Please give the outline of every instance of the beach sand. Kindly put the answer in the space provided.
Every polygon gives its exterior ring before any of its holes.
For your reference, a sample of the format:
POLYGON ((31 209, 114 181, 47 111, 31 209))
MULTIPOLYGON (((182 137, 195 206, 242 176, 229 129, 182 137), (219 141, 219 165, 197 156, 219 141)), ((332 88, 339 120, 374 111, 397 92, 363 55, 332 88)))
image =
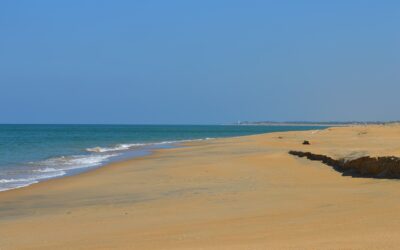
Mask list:
POLYGON ((321 163, 289 155, 288 150, 308 151, 338 158, 344 157, 353 158, 365 155, 380 156, 400 156, 400 126, 396 125, 329 128, 318 131, 289 132, 220 139, 189 143, 184 147, 158 150, 152 155, 112 164, 80 175, 50 180, 27 187, 0 193, 0 249, 234 249, 397 249, 400 244, 400 181, 378 179, 345 177, 328 166, 321 163), (303 140, 309 140, 312 145, 302 145, 303 140))

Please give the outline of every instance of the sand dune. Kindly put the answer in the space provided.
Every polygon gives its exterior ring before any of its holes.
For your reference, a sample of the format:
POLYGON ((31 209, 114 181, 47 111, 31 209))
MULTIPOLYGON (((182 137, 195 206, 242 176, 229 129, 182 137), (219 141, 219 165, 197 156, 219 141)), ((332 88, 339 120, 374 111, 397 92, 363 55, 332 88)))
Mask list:
POLYGON ((397 249, 400 243, 400 181, 345 177, 324 164, 289 155, 288 150, 310 151, 338 158, 353 158, 367 155, 374 156, 400 156, 400 125, 381 125, 332 128, 317 132, 310 131, 277 133, 188 143, 186 147, 160 150, 149 156, 113 164, 81 175, 56 179, 15 190, 0 193, 0 249, 225 249, 397 249), (302 145, 303 140, 309 140, 312 145, 302 145))

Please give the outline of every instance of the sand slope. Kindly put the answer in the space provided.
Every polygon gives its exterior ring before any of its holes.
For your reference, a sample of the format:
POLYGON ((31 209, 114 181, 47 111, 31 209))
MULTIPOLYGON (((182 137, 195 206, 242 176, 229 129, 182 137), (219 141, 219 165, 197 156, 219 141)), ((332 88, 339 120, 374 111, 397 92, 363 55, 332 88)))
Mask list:
POLYGON ((114 164, 81 175, 43 182, 29 187, 0 193, 0 249, 190 249, 396 249, 400 244, 400 181, 344 177, 325 165, 288 155, 288 150, 305 150, 337 157, 355 157, 363 155, 391 155, 400 156, 400 125, 384 126, 365 126, 332 128, 321 131, 289 132, 213 140, 193 143, 183 148, 161 150, 150 156, 114 164), (309 140, 312 145, 306 146, 301 144, 303 140, 309 140))

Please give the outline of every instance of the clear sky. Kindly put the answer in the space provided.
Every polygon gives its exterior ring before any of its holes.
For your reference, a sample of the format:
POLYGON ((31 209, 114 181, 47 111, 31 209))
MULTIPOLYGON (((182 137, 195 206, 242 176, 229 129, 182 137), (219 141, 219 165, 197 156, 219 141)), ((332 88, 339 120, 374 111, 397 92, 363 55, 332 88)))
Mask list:
POLYGON ((281 1, 222 0, 180 1, 166 0, 101 1, 97 0, 31 1, 2 0, 0 4, 0 123, 144 123, 207 124, 233 122, 239 120, 311 121, 352 120, 400 120, 400 1, 339 0, 335 1, 281 1))

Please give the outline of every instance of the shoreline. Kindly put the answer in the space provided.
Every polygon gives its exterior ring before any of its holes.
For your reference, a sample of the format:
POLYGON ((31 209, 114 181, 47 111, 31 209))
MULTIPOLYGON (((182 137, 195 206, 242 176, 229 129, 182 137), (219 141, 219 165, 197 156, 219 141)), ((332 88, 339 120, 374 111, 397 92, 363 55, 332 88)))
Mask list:
POLYGON ((368 126, 338 127, 314 131, 302 131, 280 132, 185 143, 183 147, 156 150, 150 155, 114 163, 77 175, 48 180, 23 188, 0 192, 0 248, 9 249, 19 248, 64 249, 130 248, 143 249, 272 249, 349 248, 373 248, 394 249, 400 242, 399 216, 397 210, 400 203, 396 198, 400 193, 400 183, 395 181, 345 177, 321 163, 295 157, 288 154, 289 150, 307 150, 336 157, 355 156, 366 154, 373 156, 391 155, 400 156, 400 126, 391 125, 383 126, 368 126), (303 140, 309 140, 311 145, 302 145, 303 140))
MULTIPOLYGON (((0 193, 9 191, 17 189, 25 188, 39 183, 48 181, 50 180, 63 178, 71 176, 79 175, 83 173, 89 172, 106 166, 115 163, 127 161, 140 157, 151 155, 153 151, 164 149, 179 147, 182 144, 188 142, 202 141, 204 140, 215 139, 213 138, 206 138, 202 139, 193 139, 177 141, 167 141, 148 143, 142 143, 143 145, 136 149, 117 150, 113 150, 105 151, 116 155, 111 157, 103 162, 99 162, 98 165, 90 166, 86 166, 78 167, 70 169, 62 169, 58 170, 54 169, 55 172, 60 171, 64 174, 42 178, 34 179, 32 183, 29 183, 25 185, 14 187, 6 189, 0 189, 0 193)), ((72 157, 77 155, 69 155, 65 157, 72 157)), ((53 157, 49 159, 60 158, 58 157, 53 157)), ((83 157, 85 155, 78 155, 83 157)), ((88 157, 89 155, 85 156, 88 157)))
MULTIPOLYGON (((21 173, 17 175, 5 176, 0 179, 0 192, 6 192, 10 190, 28 187, 35 184, 53 179, 57 179, 72 175, 76 175, 102 167, 113 163, 131 159, 149 154, 155 149, 173 147, 177 147, 186 142, 191 142, 222 138, 239 137, 244 135, 237 134, 229 136, 220 135, 219 137, 211 137, 207 135, 200 137, 196 136, 192 138, 180 139, 171 138, 166 140, 156 141, 142 141, 118 143, 115 141, 113 145, 103 146, 93 146, 83 148, 73 154, 65 154, 62 152, 55 156, 48 156, 48 158, 40 159, 26 163, 21 163, 13 167, 19 167, 28 164, 32 164, 31 167, 35 166, 35 169, 21 168, 21 173)), ((298 126, 291 128, 287 128, 282 130, 295 131, 303 131, 316 129, 321 130, 319 126, 298 126)), ((266 133, 272 133, 276 128, 274 129, 268 129, 266 133)), ((262 126, 268 128, 281 126, 262 126)), ((255 132, 254 134, 263 134, 255 132)))
MULTIPOLYGON (((227 137, 198 139, 184 140, 180 142, 178 141, 172 143, 166 147, 159 147, 151 148, 149 147, 138 150, 144 153, 142 155, 131 157, 122 156, 120 159, 111 160, 105 163, 95 167, 82 168, 82 170, 77 173, 73 174, 68 174, 51 178, 41 180, 36 183, 28 184, 30 185, 10 189, 6 190, 0 191, 0 202, 2 193, 8 193, 12 191, 23 190, 27 189, 31 187, 35 187, 48 182, 57 182, 63 179, 77 177, 82 175, 86 175, 104 168, 111 168, 118 165, 123 164, 129 164, 135 161, 143 158, 150 157, 158 153, 171 149, 176 149, 184 147, 190 147, 197 143, 205 142, 211 140, 231 139, 261 135, 271 134, 276 133, 286 133, 284 132, 271 132, 267 133, 250 135, 243 135, 227 137)), ((288 132, 294 132, 292 131, 285 131, 288 132)), ((308 131, 313 131, 312 129, 308 131)))
POLYGON ((177 143, 194 140, 202 140, 212 138, 219 138, 252 134, 258 134, 284 130, 307 130, 320 128, 315 126, 295 127, 260 126, 259 127, 201 126, 182 125, 176 126, 143 126, 135 125, 123 127, 119 126, 91 125, 84 126, 78 125, 63 125, 59 126, 47 125, 21 125, 16 127, 10 126, 2 126, 0 137, 11 143, 2 145, 0 149, 4 154, 0 161, 0 192, 23 187, 39 182, 45 181, 49 179, 78 174, 117 161, 142 155, 140 151, 147 151, 153 148, 164 147, 177 143), (49 135, 43 137, 47 132, 49 135))
POLYGON ((183 144, 192 142, 183 142, 181 143, 173 143, 176 144, 167 147, 147 148, 139 150, 142 154, 137 156, 129 157, 123 156, 119 159, 111 160, 108 162, 95 167, 82 168, 78 173, 64 175, 46 179, 41 180, 36 183, 28 184, 30 185, 10 189, 2 191, 0 191, 0 201, 2 193, 8 193, 13 191, 29 189, 31 187, 41 186, 39 184, 45 184, 49 182, 57 182, 64 179, 67 179, 81 176, 82 175, 87 175, 100 170, 104 168, 111 168, 117 165, 124 164, 128 164, 136 160, 143 158, 149 157, 155 154, 160 151, 177 148, 182 147, 183 144))
MULTIPOLYGON (((78 173, 68 174, 51 178, 44 179, 26 186, 19 187, 6 190, 0 191, 0 202, 2 194, 7 194, 14 191, 25 191, 25 189, 33 188, 34 187, 44 185, 49 182, 56 183, 64 179, 69 179, 80 176, 85 175, 90 175, 91 173, 99 171, 104 168, 112 168, 116 166, 134 163, 137 160, 145 159, 153 156, 164 151, 186 147, 190 147, 197 143, 206 142, 210 140, 230 139, 260 135, 263 134, 256 134, 254 135, 235 136, 229 137, 213 138, 195 139, 178 141, 171 143, 167 146, 155 147, 147 147, 139 150, 141 155, 131 157, 123 156, 100 165, 95 167, 82 168, 78 173)), ((123 152, 128 154, 134 152, 138 151, 133 151, 129 152, 123 152)), ((263 133, 266 134, 271 134, 269 133, 263 133)))

